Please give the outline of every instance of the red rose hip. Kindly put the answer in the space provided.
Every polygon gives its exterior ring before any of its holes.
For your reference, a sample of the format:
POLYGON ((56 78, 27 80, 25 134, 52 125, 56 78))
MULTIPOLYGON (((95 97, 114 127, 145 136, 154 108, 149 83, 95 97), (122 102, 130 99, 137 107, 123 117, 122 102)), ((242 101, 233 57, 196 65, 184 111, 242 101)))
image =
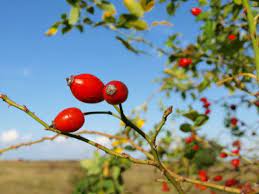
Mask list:
POLYGON ((230 161, 232 162, 231 163, 234 168, 238 168, 240 164, 240 160, 238 159, 234 159, 230 161))
POLYGON ((221 158, 225 158, 228 157, 228 154, 224 152, 221 152, 220 155, 221 158))
POLYGON ((191 9, 191 13, 195 16, 197 16, 202 13, 202 10, 200 8, 196 7, 195 7, 191 9))
POLYGON ((230 34, 229 36, 228 34, 228 39, 231 41, 237 40, 235 39, 237 38, 235 34, 230 34))
POLYGON ((192 59, 188 58, 180 58, 178 62, 178 63, 180 67, 185 67, 183 68, 187 67, 192 64, 192 59))
POLYGON ((215 175, 217 176, 213 177, 213 180, 217 182, 222 180, 223 177, 220 175, 215 175))
POLYGON ((87 103, 97 103, 103 101, 103 95, 102 91, 104 87, 104 85, 102 81, 100 79, 93 75, 89 74, 79 74, 81 75, 71 76, 71 77, 67 79, 68 84, 70 87, 71 91, 75 98, 76 98, 80 101, 87 103))
POLYGON ((231 125, 236 126, 238 122, 238 119, 234 117, 233 116, 230 120, 231 125))
POLYGON ((69 108, 65 109, 58 114, 54 120, 53 123, 54 128, 55 128, 62 132, 72 132, 76 131, 82 127, 85 121, 84 115, 81 111, 80 109, 72 107, 73 108, 69 108))
POLYGON ((128 96, 128 89, 126 85, 122 82, 120 81, 116 81, 114 80, 105 85, 104 89, 103 90, 103 96, 106 102, 110 104, 115 105, 120 104, 126 101, 128 96))

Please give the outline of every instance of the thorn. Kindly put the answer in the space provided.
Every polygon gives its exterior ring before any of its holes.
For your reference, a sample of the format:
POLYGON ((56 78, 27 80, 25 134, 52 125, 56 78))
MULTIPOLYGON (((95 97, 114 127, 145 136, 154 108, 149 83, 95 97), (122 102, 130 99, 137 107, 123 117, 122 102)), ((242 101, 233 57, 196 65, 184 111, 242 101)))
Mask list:
POLYGON ((24 105, 23 104, 24 110, 27 114, 29 111, 29 109, 24 105))

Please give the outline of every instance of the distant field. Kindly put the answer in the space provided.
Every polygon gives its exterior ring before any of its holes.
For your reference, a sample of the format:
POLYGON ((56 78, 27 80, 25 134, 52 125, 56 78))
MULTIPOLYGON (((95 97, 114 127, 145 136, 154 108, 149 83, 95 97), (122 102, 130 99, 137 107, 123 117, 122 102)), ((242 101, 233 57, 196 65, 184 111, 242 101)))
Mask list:
MULTIPOLYGON (((0 194, 71 194, 74 184, 83 174, 77 161, 42 161, 38 162, 24 161, 0 161, 0 194)), ((126 187, 127 193, 131 192, 133 194, 162 194, 161 189, 161 183, 155 182, 156 179, 162 177, 160 173, 156 172, 153 168, 145 166, 135 165, 128 171, 124 175, 125 181, 127 182, 126 187)), ((241 178, 255 182, 258 182, 259 169, 255 167, 246 168, 247 174, 241 178)), ((208 192, 200 192, 196 190, 188 191, 188 194, 203 193, 210 193, 208 192)), ((173 189, 169 194, 175 193, 173 189)))

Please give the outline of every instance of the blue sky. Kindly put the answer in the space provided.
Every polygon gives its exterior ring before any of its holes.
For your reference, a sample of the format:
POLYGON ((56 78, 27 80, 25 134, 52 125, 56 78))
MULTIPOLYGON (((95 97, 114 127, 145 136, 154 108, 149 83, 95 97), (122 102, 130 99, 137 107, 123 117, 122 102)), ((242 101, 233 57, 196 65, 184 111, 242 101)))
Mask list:
MULTIPOLYGON (((156 78, 162 75, 165 59, 156 55, 150 56, 139 56, 129 52, 114 38, 115 34, 110 31, 99 28, 95 29, 87 28, 83 34, 74 31, 64 36, 59 34, 51 38, 44 36, 44 32, 58 19, 60 14, 70 10, 65 1, 55 0, 40 0, 34 1, 30 0, 24 1, 15 0, 11 3, 3 2, 0 11, 1 24, 0 39, 0 93, 7 94, 18 103, 25 104, 45 121, 50 122, 61 109, 74 106, 79 107, 83 110, 109 110, 113 108, 103 102, 99 104, 91 105, 81 103, 74 99, 66 85, 65 78, 73 74, 88 73, 96 75, 105 82, 112 80, 121 80, 127 84, 130 92, 128 100, 125 104, 125 110, 129 111, 143 102, 159 85, 151 82, 156 78)), ((175 26, 155 28, 151 31, 145 32, 144 36, 158 44, 162 44, 170 33, 178 31, 182 33, 182 45, 186 44, 194 40, 199 30, 199 24, 194 23, 195 18, 188 11, 197 4, 192 1, 183 6, 173 18, 163 15, 161 7, 149 14, 157 18, 169 20, 175 26)), ((90 146, 72 140, 64 142, 44 143, 29 148, 25 148, 2 155, 1 158, 9 159, 13 158, 44 159, 81 158, 89 155, 90 146)), ((11 130, 19 134, 18 141, 25 141, 52 134, 43 130, 42 127, 23 113, 13 108, 9 108, 1 101, 0 106, 0 134, 11 130)), ((88 117, 84 128, 98 130, 111 133, 118 128, 118 122, 106 116, 88 117)), ((215 127, 223 129, 222 124, 216 120, 222 118, 221 109, 215 108, 212 119, 208 124, 204 132, 212 137, 216 135, 218 131, 210 130, 215 127)), ((160 94, 152 102, 147 117, 149 121, 146 127, 151 127, 161 116, 156 102, 164 95, 160 94)), ((164 99, 164 104, 171 105, 181 108, 187 106, 178 96, 173 94, 170 99, 164 99)), ((220 97, 222 90, 211 89, 206 96, 216 99, 220 97)), ((4 147, 15 142, 0 142, 0 146, 4 147)), ((246 114, 247 119, 254 121, 256 116, 252 117, 246 114)), ((252 111, 251 115, 256 115, 255 111, 252 111)), ((151 21, 153 17, 147 17, 151 21)))

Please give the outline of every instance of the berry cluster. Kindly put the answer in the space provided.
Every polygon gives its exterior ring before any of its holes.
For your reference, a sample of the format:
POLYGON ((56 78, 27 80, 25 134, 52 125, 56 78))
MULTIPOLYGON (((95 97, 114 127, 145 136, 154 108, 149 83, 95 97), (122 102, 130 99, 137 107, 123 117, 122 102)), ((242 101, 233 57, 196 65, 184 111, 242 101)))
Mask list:
MULTIPOLYGON (((200 181, 205 182, 209 181, 210 177, 209 179, 208 172, 205 170, 199 170, 198 175, 198 176, 200 180, 200 181)), ((238 184, 238 180, 234 179, 235 178, 231 178, 226 180, 225 181, 225 186, 229 186, 230 187, 238 184)), ((219 175, 217 175, 212 178, 212 181, 217 182, 219 182, 223 180, 223 176, 219 175)), ((198 184, 197 186, 196 184, 196 188, 202 190, 206 190, 207 188, 208 187, 204 186, 198 184)))
MULTIPOLYGON (((94 75, 88 74, 79 74, 81 75, 72 76, 69 78, 67 78, 67 83, 71 91, 75 98, 82 102, 87 103, 98 103, 104 100, 108 103, 112 105, 117 105, 125 102, 128 96, 128 89, 126 85, 120 81, 112 81, 104 85, 102 81, 94 75)), ((53 127, 63 132, 73 132, 79 130, 83 125, 85 121, 84 114, 80 109, 74 107, 65 109, 59 113, 56 117, 53 122, 53 127)))
POLYGON ((205 113, 203 113, 207 115, 210 114, 211 111, 210 108, 211 103, 209 102, 207 98, 203 97, 199 100, 203 103, 203 107, 205 108, 205 113))
MULTIPOLYGON (((233 156, 238 156, 238 158, 235 158, 231 160, 231 164, 234 168, 235 170, 239 170, 238 169, 240 165, 239 153, 241 149, 241 142, 238 140, 237 140, 233 142, 232 145, 234 148, 231 152, 233 156)), ((224 159, 225 158, 226 158, 230 155, 224 152, 221 152, 219 156, 224 159)))

